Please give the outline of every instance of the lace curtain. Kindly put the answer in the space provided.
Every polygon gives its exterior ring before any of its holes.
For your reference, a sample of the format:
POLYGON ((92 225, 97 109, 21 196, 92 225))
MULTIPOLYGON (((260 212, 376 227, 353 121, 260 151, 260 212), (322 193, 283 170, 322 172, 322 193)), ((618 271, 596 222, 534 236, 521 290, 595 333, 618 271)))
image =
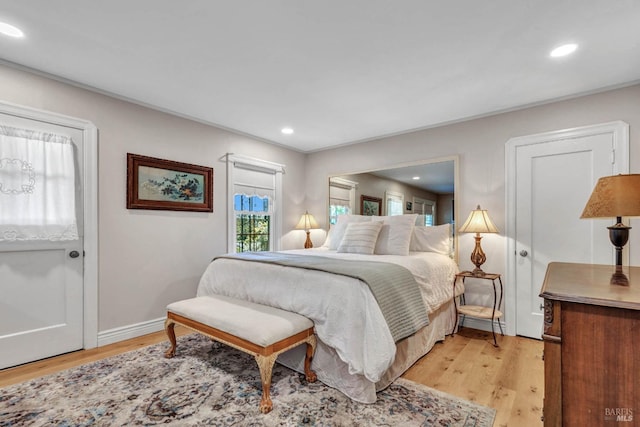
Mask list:
POLYGON ((74 146, 70 138, 49 133, 0 126, 0 241, 9 241, 48 240, 53 241, 78 239, 75 202, 75 175, 74 146))

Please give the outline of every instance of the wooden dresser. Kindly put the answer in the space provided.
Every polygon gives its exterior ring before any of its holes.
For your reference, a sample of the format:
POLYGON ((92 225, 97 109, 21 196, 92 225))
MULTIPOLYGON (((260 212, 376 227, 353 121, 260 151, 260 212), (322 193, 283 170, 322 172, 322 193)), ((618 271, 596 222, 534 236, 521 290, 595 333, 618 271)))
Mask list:
POLYGON ((545 388, 543 417, 545 426, 640 426, 640 267, 623 268, 629 280, 629 286, 611 285, 610 280, 614 267, 604 265, 552 263, 548 267, 540 296, 544 299, 544 344, 545 388))

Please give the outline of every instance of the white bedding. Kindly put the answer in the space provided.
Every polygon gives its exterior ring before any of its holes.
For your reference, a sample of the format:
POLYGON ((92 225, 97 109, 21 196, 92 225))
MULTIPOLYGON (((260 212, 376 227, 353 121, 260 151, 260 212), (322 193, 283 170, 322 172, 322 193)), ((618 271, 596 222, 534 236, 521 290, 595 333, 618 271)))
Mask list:
MULTIPOLYGON (((318 271, 254 262, 249 262, 220 258, 211 263, 200 280, 197 295, 222 294, 299 313, 313 320, 318 338, 322 342, 319 351, 325 346, 335 352, 344 363, 350 375, 363 378, 372 383, 379 382, 396 358, 396 347, 382 314, 367 285, 360 280, 318 271)), ((456 263, 445 255, 428 252, 413 252, 406 256, 345 254, 323 248, 287 251, 293 253, 351 259, 371 260, 396 263, 410 270, 414 275, 421 289, 427 310, 431 314, 452 298, 452 279, 457 270, 456 263)), ((357 396, 349 396, 361 401, 357 396)))

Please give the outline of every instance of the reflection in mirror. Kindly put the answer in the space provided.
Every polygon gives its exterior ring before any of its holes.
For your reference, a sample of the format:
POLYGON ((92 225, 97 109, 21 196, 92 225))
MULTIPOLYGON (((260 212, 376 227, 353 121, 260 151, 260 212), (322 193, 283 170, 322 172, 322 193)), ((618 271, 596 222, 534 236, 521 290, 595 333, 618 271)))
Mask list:
MULTIPOLYGON (((354 214, 361 215, 372 214, 385 215, 418 214, 418 224, 429 226, 451 223, 454 231, 455 211, 455 201, 458 157, 446 157, 448 158, 430 160, 408 165, 402 165, 388 169, 346 174, 329 177, 329 224, 335 224, 338 216, 342 214, 354 214)), ((454 235, 454 246, 457 246, 454 235)))

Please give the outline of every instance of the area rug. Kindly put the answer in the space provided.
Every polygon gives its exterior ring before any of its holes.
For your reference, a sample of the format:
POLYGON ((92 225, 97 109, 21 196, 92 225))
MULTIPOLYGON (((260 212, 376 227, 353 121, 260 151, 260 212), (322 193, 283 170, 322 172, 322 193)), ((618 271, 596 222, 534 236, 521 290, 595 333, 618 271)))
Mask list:
POLYGON ((363 404, 352 401, 340 392, 319 382, 307 383, 304 376, 278 364, 274 367, 271 394, 274 407, 272 412, 263 416, 258 409, 261 396, 260 376, 255 360, 250 356, 196 334, 178 337, 178 354, 170 360, 163 357, 169 343, 157 344, 23 383, 0 389, 0 426, 126 426, 147 425, 196 426, 481 426, 493 426, 494 410, 437 391, 401 378, 379 394, 376 404, 363 404))

